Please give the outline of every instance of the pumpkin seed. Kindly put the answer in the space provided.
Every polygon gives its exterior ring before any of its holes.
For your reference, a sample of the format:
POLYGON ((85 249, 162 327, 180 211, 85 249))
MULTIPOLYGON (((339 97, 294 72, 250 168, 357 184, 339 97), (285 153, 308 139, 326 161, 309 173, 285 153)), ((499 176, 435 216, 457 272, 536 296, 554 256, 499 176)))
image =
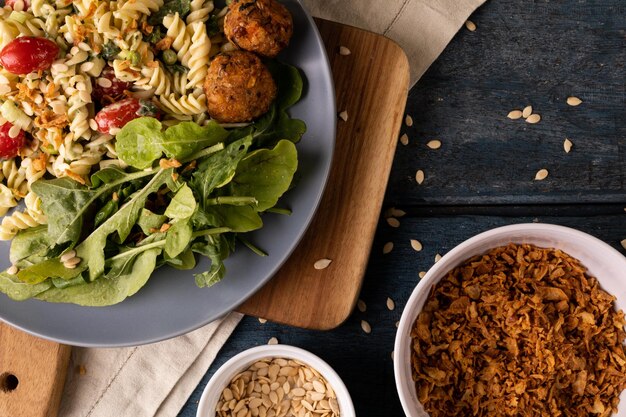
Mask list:
POLYGON ((522 117, 522 111, 520 110, 514 110, 510 112, 509 112, 507 116, 510 119, 514 120, 518 119, 522 117))
POLYGON ((540 181, 546 179, 549 173, 547 169, 541 169, 536 173, 535 180, 540 181))
POLYGON ((522 112, 522 117, 527 118, 532 114, 532 110, 533 110, 532 106, 529 105, 524 108, 522 112))
POLYGON ((469 20, 468 19, 465 23, 465 26, 469 31, 474 32, 477 28, 476 24, 473 22, 469 20))
POLYGON ((582 100, 577 97, 571 96, 569 97, 568 97, 566 101, 568 105, 573 106, 577 106, 581 104, 582 102, 582 100))

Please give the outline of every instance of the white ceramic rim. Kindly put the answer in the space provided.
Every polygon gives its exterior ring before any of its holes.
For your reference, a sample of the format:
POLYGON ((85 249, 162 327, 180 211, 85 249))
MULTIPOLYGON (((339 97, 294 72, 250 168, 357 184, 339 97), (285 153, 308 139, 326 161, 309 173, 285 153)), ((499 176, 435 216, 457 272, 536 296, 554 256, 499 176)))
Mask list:
MULTIPOLYGON (((420 412, 415 410, 404 393, 409 389, 415 390, 414 384, 411 377, 411 363, 404 363, 400 358, 404 358, 410 348, 410 342, 402 336, 409 333, 418 312, 414 315, 410 313, 411 308, 424 290, 432 287, 447 271, 459 265, 448 265, 447 260, 458 256, 479 242, 487 239, 496 240, 514 233, 525 232, 553 232, 570 236, 575 239, 585 241, 604 250, 604 256, 608 263, 612 261, 623 264, 626 271, 626 258, 620 252, 596 237, 572 228, 557 225, 540 223, 524 223, 499 227, 481 233, 463 242, 451 250, 438 262, 434 264, 413 291, 407 302, 403 311, 396 335, 394 346, 395 357, 394 364, 394 374, 397 392, 404 411, 407 417, 422 417, 428 413, 419 414, 420 412)), ((462 262, 475 254, 467 253, 465 257, 458 261, 462 262)), ((515 241, 515 243, 526 243, 521 241, 515 241)))
POLYGON ((330 365, 314 354, 303 349, 288 345, 278 344, 276 345, 263 345, 248 349, 236 355, 223 364, 210 379, 203 392, 198 407, 196 417, 216 417, 215 406, 223 390, 235 375, 244 370, 253 363, 261 359, 270 357, 275 358, 295 359, 304 363, 315 369, 324 377, 334 390, 336 395, 342 417, 356 417, 353 404, 347 388, 339 376, 330 365))

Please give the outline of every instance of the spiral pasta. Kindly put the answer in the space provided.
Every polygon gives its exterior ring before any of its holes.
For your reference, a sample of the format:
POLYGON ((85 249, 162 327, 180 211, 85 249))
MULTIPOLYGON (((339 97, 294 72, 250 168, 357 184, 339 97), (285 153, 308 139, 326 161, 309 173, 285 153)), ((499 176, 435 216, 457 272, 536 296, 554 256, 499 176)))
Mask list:
POLYGON ((190 3, 190 7, 191 11, 187 17, 185 22, 189 25, 197 22, 206 22, 209 18, 210 13, 214 10, 214 2, 211 0, 192 0, 190 3))
POLYGON ((191 38, 192 39, 192 43, 189 49, 189 58, 188 60, 189 72, 187 76, 188 80, 186 88, 191 89, 198 87, 201 87, 207 74, 211 44, 204 25, 200 20, 191 24, 189 28, 193 34, 191 38))
POLYGON ((26 210, 24 211, 15 211, 10 215, 3 218, 0 224, 0 240, 11 240, 19 231, 45 224, 45 216, 43 219, 43 223, 39 221, 42 217, 36 215, 34 216, 26 210))
POLYGON ((207 111, 206 110, 206 96, 203 94, 196 96, 192 94, 176 97, 173 93, 168 96, 161 96, 159 99, 159 105, 165 112, 186 115, 193 115, 207 111))

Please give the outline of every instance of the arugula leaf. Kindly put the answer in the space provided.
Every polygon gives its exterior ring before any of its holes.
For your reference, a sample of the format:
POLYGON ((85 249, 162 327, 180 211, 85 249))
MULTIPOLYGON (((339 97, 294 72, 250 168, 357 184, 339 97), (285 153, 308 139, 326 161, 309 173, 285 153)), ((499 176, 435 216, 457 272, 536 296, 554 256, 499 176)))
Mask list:
POLYGON ((134 194, 130 200, 125 204, 112 216, 99 227, 90 234, 76 249, 79 257, 86 261, 89 268, 89 279, 92 281, 104 273, 105 259, 104 250, 108 236, 113 233, 117 232, 122 242, 127 238, 132 228, 137 221, 141 211, 144 207, 147 199, 150 194, 159 190, 162 185, 166 183, 167 178, 174 171, 170 168, 165 170, 161 169, 156 174, 145 187, 134 194))
POLYGON ((230 229, 234 232, 242 233, 260 229, 263 225, 262 219, 254 208, 250 206, 226 206, 218 205, 216 206, 210 206, 205 209, 199 209, 192 220, 196 227, 205 227, 209 226, 218 227, 226 227, 230 229))
POLYGON ((48 219, 48 231, 50 239, 53 245, 59 245, 69 241, 73 245, 79 238, 81 233, 83 221, 83 217, 94 196, 94 192, 75 181, 68 178, 60 178, 51 180, 38 180, 31 185, 32 191, 39 196, 42 202, 42 207, 48 219))
POLYGON ((195 194, 199 196, 201 205, 204 206, 206 200, 215 189, 223 186, 230 182, 235 174, 236 168, 240 160, 245 156, 250 145, 252 138, 248 136, 230 144, 222 151, 212 154, 201 162, 189 183, 190 187, 194 190, 195 194))
POLYGON ((124 126, 116 136, 116 150, 120 159, 129 165, 139 169, 144 169, 152 166, 153 162, 162 156, 162 150, 163 134, 161 131, 161 124, 157 119, 149 117, 141 117, 131 121, 124 126))
POLYGON ((21 301, 29 299, 45 291, 51 287, 52 283, 48 280, 39 283, 34 285, 25 283, 18 279, 15 275, 11 275, 6 272, 0 272, 0 292, 4 293, 12 299, 17 301, 21 301))
POLYGON ((164 215, 171 219, 186 219, 192 216, 196 208, 196 201, 192 191, 187 184, 184 184, 172 199, 165 212, 164 215))
POLYGON ((191 248, 189 248, 176 257, 172 258, 167 255, 167 252, 164 253, 164 259, 167 264, 179 270, 190 270, 196 267, 196 260, 193 252, 191 248))
POLYGON ((104 60, 109 61, 114 60, 121 51, 121 49, 112 41, 108 41, 102 48, 102 52, 101 50, 100 55, 104 60))
POLYGON ((280 140, 287 139, 297 144, 306 131, 306 124, 302 121, 298 119, 293 119, 288 116, 286 112, 282 111, 277 114, 271 126, 261 133, 255 133, 255 140, 258 147, 272 147, 280 140))
POLYGON ((118 201, 113 200, 109 200, 96 214, 94 218, 94 227, 98 227, 114 214, 118 210, 119 206, 118 201))
POLYGON ((170 127, 165 131, 162 146, 163 150, 168 157, 180 160, 189 156, 200 150, 216 144, 225 140, 229 133, 214 121, 210 121, 206 126, 201 126, 194 122, 183 122, 170 127))
POLYGON ((140 288, 144 286, 150 277, 156 265, 157 256, 161 253, 161 249, 157 248, 152 248, 141 253, 137 256, 131 269, 114 279, 102 279, 87 283, 70 286, 62 289, 53 287, 36 295, 36 298, 44 301, 64 303, 72 303, 84 306, 109 306, 120 302, 136 293, 140 288))
POLYGON ((298 165, 296 145, 287 140, 281 140, 272 150, 266 149, 260 149, 249 154, 240 161, 233 179, 227 186, 229 195, 236 196, 250 196, 257 199, 256 211, 264 211, 276 205, 277 201, 289 188, 298 165))
POLYGON ((92 189, 97 188, 105 184, 109 184, 113 182, 116 182, 128 176, 129 175, 118 167, 107 167, 96 172, 91 176, 90 180, 92 185, 92 189))
POLYGON ((143 208, 137 221, 137 225, 140 227, 144 234, 149 235, 153 234, 155 229, 159 230, 166 221, 168 216, 156 214, 145 208, 143 208))
POLYGON ((223 262, 230 254, 234 247, 234 243, 228 239, 225 235, 219 235, 215 236, 206 236, 203 242, 195 243, 192 247, 193 251, 209 258, 211 262, 210 270, 203 273, 194 275, 197 286, 201 288, 211 286, 222 280, 226 273, 226 269, 223 262))
POLYGON ((183 22, 190 11, 190 0, 170 0, 165 3, 157 12, 152 14, 148 19, 148 23, 151 25, 156 25, 162 23, 164 17, 170 14, 178 13, 183 22))
POLYGON ((165 253, 171 258, 175 258, 185 251, 192 239, 193 231, 189 219, 186 219, 175 222, 166 233, 165 253))

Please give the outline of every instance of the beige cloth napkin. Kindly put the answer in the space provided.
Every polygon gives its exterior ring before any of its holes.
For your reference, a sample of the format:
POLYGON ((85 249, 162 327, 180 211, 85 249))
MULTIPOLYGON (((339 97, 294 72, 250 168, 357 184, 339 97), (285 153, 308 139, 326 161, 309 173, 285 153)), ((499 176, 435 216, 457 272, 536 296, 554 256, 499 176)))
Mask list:
MULTIPOLYGON (((226 317, 189 334, 164 342, 139 347, 115 349, 92 349, 74 348, 59 417, 105 417, 122 416, 145 417, 172 417, 176 416, 207 370, 218 352, 243 316, 237 313, 232 313, 226 317), (84 374, 76 372, 82 367, 84 374)), ((411 86, 415 83, 443 50, 468 17, 485 0, 301 0, 313 15, 367 29, 387 36, 399 43, 408 55, 411 66, 411 86)))

